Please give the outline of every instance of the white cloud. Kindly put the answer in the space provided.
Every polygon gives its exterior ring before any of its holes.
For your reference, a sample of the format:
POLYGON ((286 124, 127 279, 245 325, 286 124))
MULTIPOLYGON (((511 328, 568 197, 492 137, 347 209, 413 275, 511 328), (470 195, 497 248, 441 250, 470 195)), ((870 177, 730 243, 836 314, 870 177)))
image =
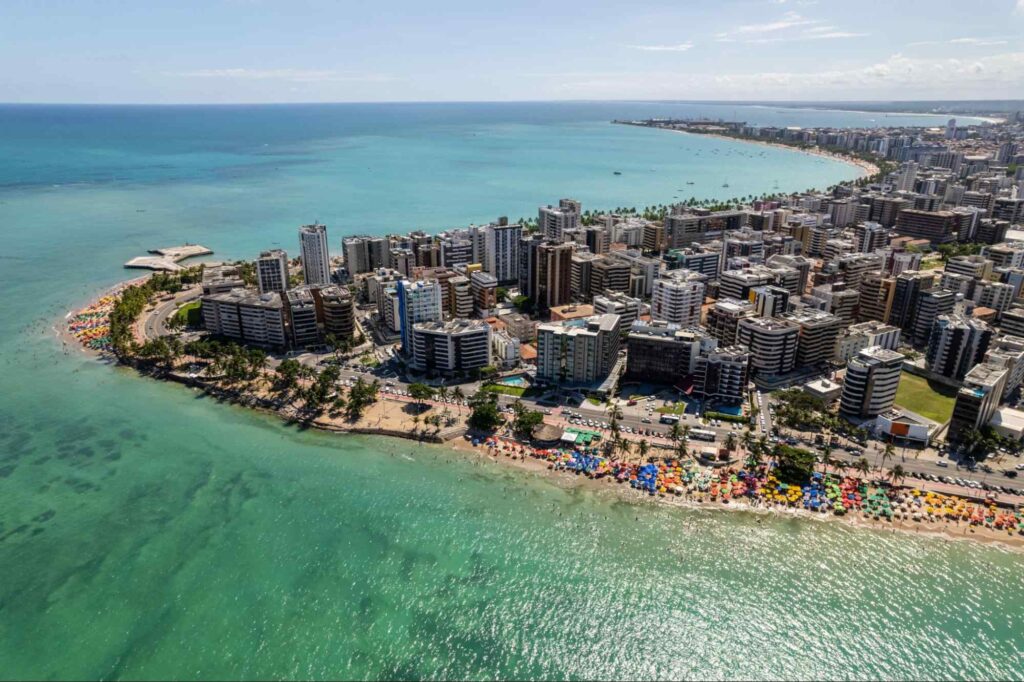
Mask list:
POLYGON ((908 47, 946 45, 994 46, 1008 44, 1010 40, 999 37, 988 37, 984 38, 978 37, 961 37, 947 40, 939 40, 917 41, 908 44, 908 47))
POLYGON ((806 40, 844 39, 867 36, 867 33, 845 31, 819 20, 807 18, 795 12, 787 12, 781 19, 766 23, 742 25, 733 30, 715 34, 715 42, 728 43, 737 42, 755 44, 760 44, 806 40))
POLYGON ((816 24, 821 24, 820 20, 807 18, 795 12, 786 12, 780 19, 762 24, 745 24, 728 31, 724 31, 715 35, 716 38, 729 38, 733 36, 744 36, 759 35, 765 33, 772 33, 802 26, 810 26, 816 24))
POLYGON ((1024 52, 1014 52, 969 59, 945 58, 915 58, 897 54, 878 62, 847 68, 834 68, 797 72, 693 73, 663 72, 657 73, 645 72, 642 78, 635 73, 587 74, 559 74, 556 94, 577 97, 595 97, 609 96, 658 99, 689 99, 786 100, 839 98, 843 99, 984 98, 1003 98, 1006 92, 1024 91, 1024 52))
POLYGON ((662 52, 684 52, 693 48, 694 44, 688 41, 687 42, 674 45, 637 45, 629 46, 634 49, 643 51, 662 52))
POLYGON ((967 37, 963 38, 957 38, 949 41, 950 44, 964 44, 984 46, 1004 45, 1008 43, 1008 41, 1003 39, 990 39, 982 38, 967 37))
POLYGON ((249 80, 276 80, 300 83, 333 82, 348 81, 371 82, 381 82, 393 79, 389 76, 377 74, 366 74, 346 73, 329 70, 316 70, 283 68, 269 69, 223 68, 175 72, 169 72, 164 75, 186 78, 249 80))
POLYGON ((1024 14, 1024 0, 1017 0, 1015 7, 1015 12, 1019 14, 1024 14))

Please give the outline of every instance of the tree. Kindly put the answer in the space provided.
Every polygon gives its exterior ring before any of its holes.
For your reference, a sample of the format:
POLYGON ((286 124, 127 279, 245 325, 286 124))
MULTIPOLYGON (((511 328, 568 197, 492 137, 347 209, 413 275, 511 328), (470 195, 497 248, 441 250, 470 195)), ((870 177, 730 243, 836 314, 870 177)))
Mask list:
POLYGON ((743 431, 740 440, 741 444, 745 451, 750 451, 751 447, 755 441, 754 437, 749 427, 743 431))
POLYGON ((505 420, 498 410, 497 403, 498 399, 497 394, 487 391, 479 391, 469 398, 471 413, 468 419, 469 426, 475 429, 487 432, 494 432, 505 420))
POLYGON ((867 459, 862 456, 858 461, 854 463, 852 468, 859 472, 862 477, 867 476, 871 470, 871 466, 867 459))
POLYGON ((302 365, 294 359, 290 358, 282 361, 275 370, 277 377, 275 384, 275 390, 283 394, 293 390, 297 387, 302 365))
POLYGON ((889 471, 889 478, 894 485, 898 485, 906 476, 906 473, 904 469, 901 464, 897 464, 889 471))
POLYGON ((533 410, 526 409, 522 402, 518 400, 512 406, 514 415, 513 426, 513 430, 519 435, 524 436, 529 435, 536 426, 543 422, 543 413, 533 410))
POLYGON ((409 385, 408 393, 416 402, 418 409, 422 410, 425 406, 425 401, 429 400, 434 397, 435 391, 433 388, 425 384, 417 382, 409 385))
POLYGON ((461 387, 456 386, 452 391, 451 395, 453 399, 460 402, 464 400, 465 398, 464 394, 461 387))
POLYGON ((649 445, 646 439, 641 439, 637 445, 638 449, 638 453, 642 462, 646 457, 649 450, 649 445))
POLYGON ((731 431, 725 439, 724 444, 725 449, 731 452, 735 450, 737 443, 737 438, 731 431))

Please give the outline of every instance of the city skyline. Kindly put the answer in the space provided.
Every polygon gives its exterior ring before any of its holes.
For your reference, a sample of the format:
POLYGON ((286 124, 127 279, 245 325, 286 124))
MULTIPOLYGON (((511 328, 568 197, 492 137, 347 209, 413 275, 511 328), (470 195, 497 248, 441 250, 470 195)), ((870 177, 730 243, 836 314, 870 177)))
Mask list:
POLYGON ((192 2, 152 4, 127 12, 104 0, 90 0, 43 13, 27 3, 7 8, 0 49, 0 101, 16 103, 249 103, 404 101, 499 101, 609 99, 759 100, 996 99, 1024 89, 1024 53, 1013 45, 1024 24, 1023 0, 993 0, 980 7, 911 2, 895 6, 872 0, 854 5, 806 0, 736 0, 705 8, 650 1, 633 7, 569 2, 554 6, 525 2, 483 11, 460 0, 435 6, 343 7, 312 0, 295 3, 228 0, 209 6, 192 2))

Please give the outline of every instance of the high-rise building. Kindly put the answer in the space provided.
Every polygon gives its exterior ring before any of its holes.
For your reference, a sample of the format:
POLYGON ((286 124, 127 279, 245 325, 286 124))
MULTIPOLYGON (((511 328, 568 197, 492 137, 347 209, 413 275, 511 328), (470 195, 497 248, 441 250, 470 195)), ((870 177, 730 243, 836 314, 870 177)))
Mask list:
POLYGON ((272 292, 282 293, 289 287, 289 271, 287 254, 283 250, 275 249, 262 252, 256 262, 256 267, 259 290, 261 294, 272 292))
POLYGON ((864 348, 875 346, 879 346, 888 350, 895 350, 899 347, 901 335, 900 329, 876 320, 865 322, 848 327, 840 336, 836 343, 835 359, 842 362, 846 362, 864 348))
POLYGON ((798 323, 783 319, 751 317, 740 319, 737 328, 737 343, 747 348, 750 352, 751 370, 755 375, 771 375, 784 374, 791 371, 796 367, 800 330, 798 323))
POLYGON ((740 405, 745 400, 749 374, 750 354, 746 349, 740 346, 731 346, 727 347, 710 349, 701 353, 697 360, 694 388, 708 404, 740 405))
POLYGON ((846 415, 861 418, 875 417, 886 412, 893 406, 901 377, 904 356, 898 352, 877 346, 872 346, 861 350, 848 362, 840 400, 840 412, 846 415))
POLYGON ((548 310, 552 307, 568 304, 571 299, 571 261, 573 247, 570 243, 558 244, 541 243, 532 251, 534 258, 530 269, 532 276, 530 295, 539 310, 548 310))
POLYGON ((652 297, 651 314, 652 318, 683 326, 692 326, 700 323, 701 309, 704 299, 706 276, 687 270, 675 270, 669 272, 654 282, 652 297))
POLYGON ((942 376, 957 380, 963 379, 970 369, 983 360, 993 335, 991 328, 984 321, 956 314, 939 316, 934 320, 926 354, 926 365, 929 370, 942 376))
POLYGON ((629 263, 616 259, 604 257, 592 261, 591 265, 589 295, 592 296, 606 291, 619 292, 629 292, 629 286, 631 269, 629 263))
POLYGON ((985 355, 985 363, 1000 365, 1007 369, 1008 373, 1002 397, 1004 399, 1020 386, 1024 378, 1024 337, 1005 335, 994 338, 985 355))
POLYGON ((468 318, 472 316, 474 311, 474 299, 469 277, 462 275, 455 275, 445 280, 445 285, 447 289, 447 305, 446 309, 449 315, 455 318, 468 318))
POLYGON ((285 301, 286 321, 291 348, 301 349, 313 347, 322 343, 318 318, 318 313, 314 295, 307 286, 288 290, 285 295, 285 301))
POLYGON ((411 366, 420 371, 448 374, 478 370, 491 364, 492 355, 490 326, 482 320, 457 319, 446 322, 423 322, 414 324, 412 331, 412 343, 413 349, 410 361, 411 366))
POLYGON ((618 317, 614 315, 601 315, 558 323, 548 323, 537 325, 537 378, 542 381, 564 384, 592 384, 606 379, 617 361, 621 340, 618 317))
POLYGON ((355 319, 354 302, 348 289, 334 285, 315 289, 313 293, 317 300, 324 328, 324 336, 332 336, 340 341, 353 339, 355 332, 355 319))
POLYGON ((402 343, 402 352, 408 354, 412 352, 412 333, 413 325, 425 322, 437 322, 442 320, 442 296, 440 282, 422 280, 413 282, 408 280, 403 280, 397 283, 396 289, 398 304, 398 320, 402 343))
POLYGON ((949 259, 944 268, 944 272, 961 274, 975 280, 986 279, 992 275, 993 263, 982 255, 958 255, 949 259))
POLYGON ((550 205, 539 208, 538 221, 538 230, 545 239, 556 242, 563 242, 563 232, 567 230, 574 230, 579 227, 581 214, 581 204, 577 201, 570 199, 561 199, 557 208, 550 205))
POLYGON ((303 225, 299 230, 299 236, 304 280, 306 285, 316 285, 325 286, 331 283, 331 273, 326 226, 321 224, 303 225))
POLYGON ((787 312, 790 296, 790 292, 783 288, 769 285, 752 288, 749 293, 749 298, 757 315, 761 317, 777 317, 787 312))
POLYGON ((912 209, 900 210, 894 230, 901 235, 927 239, 933 243, 940 244, 955 240, 956 238, 958 222, 956 214, 950 211, 927 211, 912 209))
POLYGON ((660 321, 649 323, 638 321, 631 325, 627 339, 627 353, 626 378, 630 380, 678 386, 688 376, 694 373, 702 349, 713 349, 717 342, 697 329, 683 329, 678 325, 660 321))
POLYGON ((969 430, 981 428, 988 424, 999 405, 1009 370, 1002 366, 984 363, 975 366, 964 379, 964 384, 958 391, 948 429, 947 440, 958 443, 969 430))
POLYGON ((863 322, 872 320, 884 322, 888 321, 895 288, 895 279, 876 273, 868 273, 860 284, 860 295, 858 305, 858 319, 863 322))
POLYGON ((595 314, 601 315, 606 314, 614 314, 620 317, 620 329, 624 334, 628 332, 634 321, 638 320, 643 309, 643 304, 641 300, 619 292, 613 292, 595 296, 592 302, 595 314))
POLYGON ((840 331, 846 324, 836 316, 826 312, 808 309, 782 315, 783 319, 791 321, 799 326, 799 333, 797 357, 797 363, 801 368, 815 366, 831 361, 834 356, 837 341, 840 331))
POLYGON ((496 277, 490 273, 478 270, 471 273, 470 278, 470 286, 473 298, 473 308, 474 314, 483 317, 489 316, 497 304, 497 295, 498 281, 496 277))
POLYGON ((953 313, 956 303, 956 294, 942 289, 933 289, 919 293, 913 314, 910 330, 904 329, 912 343, 918 346, 928 343, 932 330, 933 323, 939 316, 953 313))
POLYGON ((896 279, 890 307, 889 323, 899 327, 908 335, 913 334, 914 311, 921 292, 929 290, 934 286, 935 276, 932 272, 906 271, 898 275, 896 279))
POLYGON ((742 319, 755 316, 756 312, 751 302, 727 298, 719 298, 708 310, 706 323, 709 333, 718 340, 720 346, 724 347, 736 345, 737 341, 738 324, 742 319))
POLYGON ((212 334, 235 339, 246 344, 280 350, 289 344, 286 329, 284 305, 280 293, 274 291, 258 294, 247 289, 234 289, 227 292, 213 294, 202 297, 202 311, 205 329, 212 334))
POLYGON ((484 228, 485 240, 484 269, 494 276, 499 283, 504 284, 517 281, 519 273, 520 257, 520 246, 522 235, 522 226, 518 224, 508 224, 507 218, 499 218, 498 222, 489 224, 484 228))
POLYGON ((1001 312, 1008 310, 1015 300, 1015 293, 1013 285, 1006 283, 987 281, 979 281, 974 288, 973 300, 977 305, 1001 312))
POLYGON ((857 251, 863 253, 873 253, 877 250, 885 247, 888 243, 888 230, 879 223, 870 221, 857 224, 854 228, 854 232, 855 236, 854 245, 857 251))

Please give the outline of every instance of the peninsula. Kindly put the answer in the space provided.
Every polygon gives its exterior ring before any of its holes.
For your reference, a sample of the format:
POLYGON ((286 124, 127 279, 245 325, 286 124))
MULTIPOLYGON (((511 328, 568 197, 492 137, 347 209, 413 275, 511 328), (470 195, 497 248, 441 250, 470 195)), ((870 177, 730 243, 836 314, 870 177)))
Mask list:
POLYGON ((694 504, 781 510, 989 540, 1018 543, 1024 532, 1020 457, 1024 428, 1020 391, 1024 370, 1024 242, 1014 239, 1024 215, 1022 125, 1016 120, 978 126, 855 130, 751 128, 742 122, 651 120, 625 123, 791 146, 857 161, 866 175, 826 189, 593 212, 571 198, 538 208, 537 218, 387 236, 347 235, 333 257, 324 224, 298 228, 298 258, 273 248, 248 261, 171 268, 121 286, 67 319, 66 333, 89 349, 153 376, 186 383, 216 396, 326 430, 379 434, 456 444, 517 462, 620 484, 630 493, 694 504))

